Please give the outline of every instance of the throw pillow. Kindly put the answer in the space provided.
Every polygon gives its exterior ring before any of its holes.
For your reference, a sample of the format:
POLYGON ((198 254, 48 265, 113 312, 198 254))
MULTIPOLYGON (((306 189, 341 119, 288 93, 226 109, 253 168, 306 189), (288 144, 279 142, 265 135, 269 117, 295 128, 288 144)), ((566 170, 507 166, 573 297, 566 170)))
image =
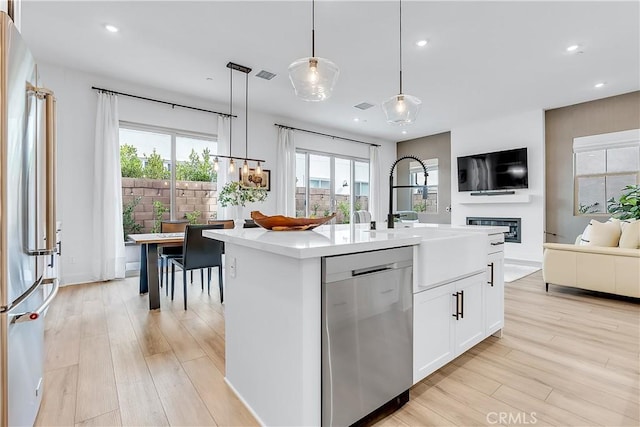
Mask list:
POLYGON ((619 246, 622 248, 629 248, 633 249, 640 248, 640 221, 636 220, 624 220, 620 223, 622 230, 619 242, 619 246))
POLYGON ((582 245, 613 247, 619 246, 618 245, 621 233, 620 226, 617 221, 601 223, 592 219, 585 229, 582 236, 580 243, 582 245))

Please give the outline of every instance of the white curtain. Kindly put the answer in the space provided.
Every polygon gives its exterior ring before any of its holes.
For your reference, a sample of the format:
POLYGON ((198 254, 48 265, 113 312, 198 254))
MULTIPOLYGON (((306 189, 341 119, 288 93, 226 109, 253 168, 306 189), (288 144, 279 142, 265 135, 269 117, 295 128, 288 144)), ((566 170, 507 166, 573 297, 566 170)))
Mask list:
POLYGON ((276 193, 277 197, 276 204, 276 213, 287 216, 295 217, 296 213, 295 206, 296 172, 295 169, 295 146, 292 130, 280 127, 278 133, 276 171, 276 193))
MULTIPOLYGON (((230 155, 229 150, 229 137, 231 121, 230 117, 218 115, 217 136, 217 154, 222 155, 230 155)), ((234 180, 234 177, 229 176, 228 171, 229 159, 223 158, 219 158, 219 167, 217 175, 217 193, 219 194, 227 183, 234 180)), ((235 218, 235 212, 233 212, 233 206, 223 207, 218 204, 217 211, 217 219, 226 220, 235 218)))
POLYGON ((96 119, 94 161, 93 214, 93 271, 96 281, 102 281, 125 277, 125 251, 122 219, 122 193, 120 159, 118 106, 117 95, 99 91, 96 119))
POLYGON ((380 214, 380 162, 379 151, 380 147, 372 145, 370 147, 370 159, 369 170, 370 174, 369 179, 369 210, 371 214, 371 219, 375 221, 382 222, 383 218, 380 214))

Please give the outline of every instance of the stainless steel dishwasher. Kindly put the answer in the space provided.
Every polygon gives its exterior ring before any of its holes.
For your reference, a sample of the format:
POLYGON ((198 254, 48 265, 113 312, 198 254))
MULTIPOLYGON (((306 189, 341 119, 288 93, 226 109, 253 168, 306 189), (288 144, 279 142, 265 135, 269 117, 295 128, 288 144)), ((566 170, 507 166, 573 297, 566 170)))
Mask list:
POLYGON ((409 398, 408 391, 412 384, 412 272, 413 246, 322 258, 322 426, 347 426, 373 419, 381 412, 388 412, 404 404, 409 398))

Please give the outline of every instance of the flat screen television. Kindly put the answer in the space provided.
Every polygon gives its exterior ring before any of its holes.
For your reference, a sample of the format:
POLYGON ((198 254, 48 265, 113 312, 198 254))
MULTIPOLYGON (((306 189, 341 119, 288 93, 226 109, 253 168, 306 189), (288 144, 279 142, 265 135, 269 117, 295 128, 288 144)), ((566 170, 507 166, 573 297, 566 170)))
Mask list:
POLYGON ((519 148, 510 150, 457 157, 458 175, 458 188, 460 192, 469 191, 483 191, 506 190, 528 188, 527 148, 519 148))

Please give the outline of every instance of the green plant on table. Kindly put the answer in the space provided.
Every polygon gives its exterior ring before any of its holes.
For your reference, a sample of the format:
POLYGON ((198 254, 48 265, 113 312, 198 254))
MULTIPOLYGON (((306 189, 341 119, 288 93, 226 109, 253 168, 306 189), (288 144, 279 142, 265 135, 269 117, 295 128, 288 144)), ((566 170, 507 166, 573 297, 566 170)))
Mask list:
POLYGON ((640 185, 629 185, 625 186, 621 193, 621 194, 617 201, 613 197, 608 200, 607 203, 609 213, 611 213, 613 217, 620 219, 636 219, 640 220, 640 185))
POLYGON ((222 207, 233 206, 240 206, 244 207, 247 203, 264 201, 267 197, 267 192, 264 188, 248 187, 243 187, 238 181, 233 181, 226 184, 218 195, 218 202, 222 207))

